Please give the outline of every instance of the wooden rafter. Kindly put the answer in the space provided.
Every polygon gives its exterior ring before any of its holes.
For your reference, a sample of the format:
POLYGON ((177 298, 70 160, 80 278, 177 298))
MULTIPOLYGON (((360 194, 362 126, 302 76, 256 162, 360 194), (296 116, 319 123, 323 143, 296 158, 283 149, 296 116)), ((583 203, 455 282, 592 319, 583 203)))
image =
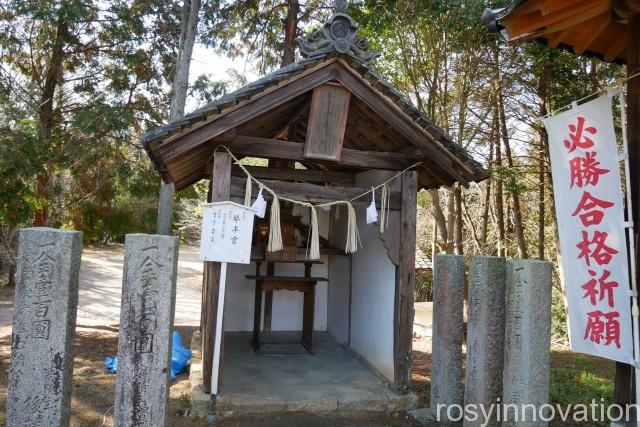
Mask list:
POLYGON ((473 177, 473 172, 463 163, 449 152, 427 132, 413 121, 396 105, 383 95, 376 91, 369 85, 364 82, 360 76, 341 60, 337 61, 344 66, 336 67, 336 79, 346 87, 357 97, 380 116, 384 117, 413 143, 420 148, 439 165, 449 171, 456 181, 465 183, 473 177), (431 145, 424 141, 431 141, 431 145))
POLYGON ((579 54, 584 53, 589 47, 602 33, 609 25, 611 21, 611 11, 609 8, 607 11, 592 19, 588 24, 584 26, 585 28, 580 36, 580 42, 574 45, 574 51, 579 54))
POLYGON ((284 84, 271 88, 242 104, 242 108, 236 107, 225 111, 214 120, 201 125, 181 137, 181 142, 164 153, 166 159, 176 158, 196 146, 205 143, 218 135, 242 124, 254 118, 259 115, 287 102, 323 83, 330 81, 333 77, 333 60, 321 63, 322 67, 315 67, 292 78, 284 84))
POLYGON ((567 0, 562 2, 562 7, 557 10, 549 7, 554 3, 548 1, 548 5, 545 9, 549 12, 541 15, 540 11, 535 11, 520 15, 517 12, 507 18, 503 22, 510 35, 515 36, 523 34, 543 28, 547 29, 548 33, 553 33, 586 21, 604 12, 611 7, 611 0, 597 0, 593 1, 575 0, 567 0))
POLYGON ((615 36, 614 40, 610 43, 608 48, 604 51, 604 57, 606 61, 610 62, 616 59, 621 53, 627 45, 628 31, 622 31, 615 36))

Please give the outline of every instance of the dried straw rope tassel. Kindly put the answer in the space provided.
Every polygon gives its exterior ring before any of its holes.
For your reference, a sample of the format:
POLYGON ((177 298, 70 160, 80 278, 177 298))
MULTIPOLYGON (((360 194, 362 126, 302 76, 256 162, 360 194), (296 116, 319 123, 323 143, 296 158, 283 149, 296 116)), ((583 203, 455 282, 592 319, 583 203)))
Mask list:
POLYGON ((275 252, 283 250, 283 244, 281 231, 280 218, 280 213, 279 200, 276 194, 272 193, 273 197, 271 209, 270 228, 269 235, 269 239, 267 247, 267 252, 275 252))
POLYGON ((347 237, 347 240, 345 248, 345 253, 355 253, 358 249, 358 245, 360 241, 359 235, 357 227, 356 216, 355 210, 353 206, 350 202, 346 202, 347 206, 348 214, 347 237))
POLYGON ((388 227, 389 208, 390 190, 387 184, 383 184, 381 188, 381 203, 380 226, 380 233, 383 234, 388 227))
POLYGON ((245 191, 245 196, 244 205, 250 207, 252 203, 251 204, 252 194, 252 182, 251 177, 248 176, 246 180, 245 191))
POLYGON ((317 211, 315 206, 310 207, 311 211, 311 229, 310 246, 310 250, 308 255, 308 259, 315 260, 320 258, 319 240, 318 221, 318 216, 317 211))

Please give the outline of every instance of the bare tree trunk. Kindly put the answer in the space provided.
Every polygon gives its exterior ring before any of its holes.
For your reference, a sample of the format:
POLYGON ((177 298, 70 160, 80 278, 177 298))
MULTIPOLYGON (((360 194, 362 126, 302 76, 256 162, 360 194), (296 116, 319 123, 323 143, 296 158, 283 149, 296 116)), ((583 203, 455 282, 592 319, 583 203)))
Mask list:
MULTIPOLYGON (((189 79, 190 64, 197 31, 198 19, 201 4, 201 0, 185 0, 182 9, 182 16, 180 40, 171 96, 170 113, 169 119, 172 121, 184 115, 189 79)), ((158 205, 157 234, 168 235, 172 235, 173 209, 175 193, 174 183, 169 183, 161 182, 161 187, 158 205)))
MULTIPOLYGON (((495 198, 498 239, 498 256, 506 256, 504 213, 503 196, 503 184, 501 178, 496 178, 496 183, 495 198)), ((499 121, 497 111, 495 111, 493 122, 493 139, 495 146, 495 165, 499 167, 502 165, 501 146, 498 127, 499 125, 499 121)))
MULTIPOLYGON (((514 224, 514 232, 518 249, 519 257, 523 259, 528 258, 528 254, 524 234, 524 227, 522 219, 522 215, 519 195, 517 191, 513 191, 511 195, 514 224)), ((506 119, 502 102, 500 101, 502 135, 505 149, 505 154, 509 168, 513 169, 513 162, 509 139, 506 124, 506 119)), ((511 176, 510 181, 510 185, 513 189, 516 185, 515 178, 511 176)))
POLYGON ((455 254, 460 255, 464 255, 463 240, 463 224, 462 201, 462 192, 460 187, 457 183, 454 188, 455 210, 455 246, 454 250, 455 254))
MULTIPOLYGON (((544 128, 539 128, 539 145, 538 174, 538 257, 542 261, 545 257, 545 212, 546 208, 545 203, 545 178, 547 166, 546 161, 548 154, 548 136, 544 128)), ((550 75, 550 67, 546 64, 542 73, 538 78, 538 95, 540 99, 540 116, 545 117, 548 111, 547 107, 548 99, 548 86, 550 75)), ((565 279, 561 276, 561 282, 565 279)), ((554 222, 556 222, 555 215, 554 216, 554 222)), ((553 194, 551 196, 553 201, 553 194)))
POLYGON ((542 150, 540 150, 540 157, 538 163, 539 170, 538 175, 538 240, 537 244, 538 248, 538 259, 542 260, 544 259, 545 245, 545 164, 542 150))
MULTIPOLYGON (((486 249, 488 234, 488 226, 490 209, 491 199, 491 179, 485 180, 486 188, 484 204, 484 210, 482 220, 481 238, 480 245, 480 250, 482 254, 486 249)), ((491 171, 494 159, 494 148, 491 142, 489 149, 490 149, 488 163, 489 167, 489 171, 491 171)))
POLYGON ((435 218, 435 216, 433 216, 432 231, 431 260, 434 261, 437 253, 437 243, 436 245, 438 229, 438 224, 435 218))
MULTIPOLYGON (((441 206, 440 200, 439 193, 437 189, 430 189, 429 192, 431 196, 432 202, 432 214, 437 226, 437 234, 439 242, 437 245, 441 251, 447 252, 446 248, 447 248, 448 237, 447 226, 446 220, 441 206)), ((434 234, 434 240, 436 237, 434 234)))
MULTIPOLYGON (((56 33, 50 57, 48 62, 39 109, 39 125, 40 143, 45 147, 49 148, 53 131, 54 123, 54 95, 61 79, 64 56, 64 48, 66 40, 69 35, 69 29, 67 19, 64 11, 60 11, 56 28, 56 33)), ((50 212, 48 203, 51 196, 51 189, 53 184, 49 166, 45 162, 44 171, 39 173, 36 179, 36 198, 41 201, 40 207, 36 209, 33 226, 45 226, 49 224, 49 218, 50 212)))
POLYGON ((465 222, 469 230, 476 249, 479 254, 482 254, 481 244, 477 234, 477 230, 475 226, 474 222, 471 218, 466 207, 466 204, 463 197, 462 200, 461 207, 465 222))
POLYGON ((295 40, 297 35, 299 6, 298 0, 287 0, 288 6, 288 11, 286 20, 284 22, 284 29, 285 33, 284 48, 281 66, 285 66, 295 62, 295 47, 296 49, 295 40))
MULTIPOLYGON (((513 170, 513 160, 507 126, 502 83, 501 80, 498 46, 494 46, 494 62, 495 70, 494 75, 495 79, 497 108, 499 113, 500 132, 504 146, 505 154, 508 168, 513 170)), ((523 259, 528 258, 526 243, 524 236, 524 228, 522 218, 519 195, 517 191, 513 191, 511 195, 514 222, 513 226, 519 257, 523 259)), ((514 176, 510 175, 509 180, 509 188, 516 189, 516 184, 514 176)))

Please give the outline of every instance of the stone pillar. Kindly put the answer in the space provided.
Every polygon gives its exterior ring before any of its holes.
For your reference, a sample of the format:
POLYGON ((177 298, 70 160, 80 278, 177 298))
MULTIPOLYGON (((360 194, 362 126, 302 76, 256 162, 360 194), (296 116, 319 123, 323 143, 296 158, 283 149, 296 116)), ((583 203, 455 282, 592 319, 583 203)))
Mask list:
MULTIPOLYGON (((470 264, 470 275, 468 305, 467 347, 467 362, 465 376, 465 406, 469 404, 484 405, 486 411, 490 411, 491 405, 497 405, 502 396, 504 350, 506 271, 506 259, 498 257, 472 257, 470 264)), ((500 425, 495 416, 485 425, 481 416, 475 421, 464 420, 464 426, 478 426, 482 425, 495 426, 500 425)), ((477 412, 481 413, 479 405, 477 412)))
POLYGON ((434 262, 433 297, 431 390, 431 415, 437 420, 446 420, 447 407, 451 405, 462 405, 463 401, 462 384, 462 355, 464 295, 464 257, 457 255, 436 255, 434 262))
POLYGON ((118 366, 114 420, 116 426, 165 426, 169 388, 168 384, 170 371, 171 348, 175 301, 177 263, 179 243, 177 237, 137 234, 126 235, 119 339, 118 346, 118 366))
POLYGON ((532 422, 538 408, 549 401, 550 347, 551 325, 552 266, 550 262, 533 260, 516 260, 508 262, 507 288, 506 297, 507 306, 504 363, 503 404, 517 404, 520 411, 519 420, 525 415, 528 422, 513 422, 515 414, 511 407, 506 407, 508 419, 502 426, 545 426, 549 423, 541 421, 532 422), (522 404, 534 404, 536 412, 523 410, 522 404))
POLYGON ((74 343, 78 295, 78 281, 82 247, 82 233, 77 231, 65 231, 48 228, 28 228, 20 231, 14 317, 7 405, 7 427, 55 425, 68 426, 72 385, 74 343))

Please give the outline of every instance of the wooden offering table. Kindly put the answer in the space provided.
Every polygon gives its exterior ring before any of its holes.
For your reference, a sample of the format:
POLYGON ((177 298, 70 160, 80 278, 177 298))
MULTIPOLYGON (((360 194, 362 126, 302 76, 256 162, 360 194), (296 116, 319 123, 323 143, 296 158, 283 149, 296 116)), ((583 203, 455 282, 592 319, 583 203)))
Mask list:
POLYGON ((267 264, 267 275, 260 275, 260 267, 263 260, 259 259, 251 260, 256 262, 257 275, 248 275, 245 277, 256 282, 255 289, 254 321, 253 338, 252 343, 256 352, 260 353, 261 338, 260 340, 262 313, 262 292, 272 292, 276 290, 286 290, 303 292, 304 296, 303 305, 303 317, 302 336, 301 343, 309 353, 313 353, 313 339, 314 319, 315 297, 315 285, 319 282, 328 281, 328 278, 316 277, 311 277, 311 268, 313 264, 322 264, 321 261, 300 260, 294 261, 269 261, 267 264), (305 264, 305 273, 303 277, 281 276, 274 275, 274 263, 305 264))

